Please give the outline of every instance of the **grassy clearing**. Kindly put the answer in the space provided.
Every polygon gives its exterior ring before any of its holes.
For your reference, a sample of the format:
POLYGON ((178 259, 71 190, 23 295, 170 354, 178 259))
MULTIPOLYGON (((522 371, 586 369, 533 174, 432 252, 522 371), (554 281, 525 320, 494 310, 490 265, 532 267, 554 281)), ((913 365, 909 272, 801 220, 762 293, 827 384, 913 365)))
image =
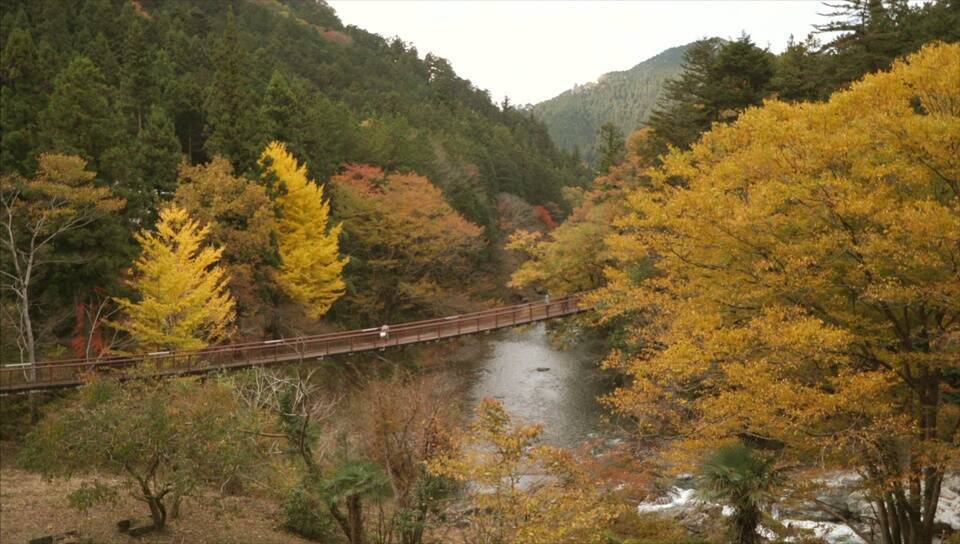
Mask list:
MULTIPOLYGON (((132 538, 117 532, 116 522, 127 517, 144 517, 147 512, 144 504, 125 496, 115 505, 98 506, 82 513, 70 506, 66 498, 67 493, 79 486, 80 479, 47 481, 36 475, 17 468, 14 463, 16 455, 11 443, 3 443, 0 448, 0 542, 22 543, 45 535, 75 530, 99 544, 130 543, 132 538)), ((267 497, 253 496, 231 496, 216 500, 210 496, 183 502, 181 519, 170 520, 168 528, 162 533, 148 535, 137 541, 142 543, 187 544, 305 543, 309 541, 297 537, 278 528, 277 504, 267 497)))

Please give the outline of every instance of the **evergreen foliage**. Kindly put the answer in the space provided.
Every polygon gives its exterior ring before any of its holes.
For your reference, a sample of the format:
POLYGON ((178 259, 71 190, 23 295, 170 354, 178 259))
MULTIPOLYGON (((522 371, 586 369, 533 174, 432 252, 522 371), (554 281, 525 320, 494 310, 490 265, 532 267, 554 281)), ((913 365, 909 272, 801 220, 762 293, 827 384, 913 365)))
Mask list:
POLYGON ((598 157, 598 168, 601 173, 606 173, 614 166, 620 163, 624 160, 625 150, 625 142, 623 133, 614 123, 608 122, 601 125, 598 135, 596 149, 598 157))
POLYGON ((730 518, 729 541, 736 544, 755 544, 763 541, 758 531, 765 509, 773 499, 772 492, 782 479, 782 471, 775 466, 775 458, 755 451, 741 443, 733 443, 722 447, 710 454, 701 464, 698 476, 699 489, 705 499, 724 502, 734 510, 730 518))
MULTIPOLYGON (((75 156, 44 154, 39 157, 37 174, 28 180, 17 174, 0 176, 0 251, 0 292, 4 297, 4 316, 10 307, 14 308, 12 323, 4 327, 5 336, 13 330, 21 362, 36 362, 38 341, 35 336, 37 296, 42 287, 43 274, 58 262, 56 245, 72 235, 83 234, 96 238, 94 225, 108 216, 121 210, 126 202, 113 195, 109 188, 95 186, 92 179, 97 175, 87 170, 87 161, 75 156)), ((72 254, 61 247, 58 258, 62 259, 72 254)))
POLYGON ((651 115, 648 124, 653 130, 652 146, 656 154, 666 152, 669 146, 684 148, 689 146, 715 122, 729 122, 736 119, 740 111, 748 107, 760 105, 773 74, 773 55, 755 46, 747 35, 731 42, 712 39, 696 42, 687 49, 684 59, 684 69, 679 77, 666 83, 663 98, 651 115))
MULTIPOLYGON (((205 162, 215 155, 227 157, 240 174, 254 169, 261 149, 270 140, 280 140, 310 166, 311 177, 324 180, 343 163, 361 161, 393 170, 416 170, 443 186, 447 181, 437 163, 437 151, 478 170, 481 215, 492 217, 492 199, 503 189, 536 203, 559 202, 561 186, 586 183, 587 171, 552 145, 544 127, 527 112, 494 106, 487 93, 458 76, 447 61, 431 54, 422 59, 415 48, 398 40, 389 41, 355 27, 345 27, 324 3, 239 1, 224 9, 220 4, 160 0, 139 2, 137 8, 125 0, 93 0, 77 2, 11 0, 5 3, 1 33, 4 104, 3 171, 17 169, 29 174, 38 150, 81 154, 104 179, 157 186, 155 176, 140 173, 144 166, 122 162, 139 154, 127 147, 143 132, 153 106, 163 108, 172 123, 182 152, 192 164, 205 162)), ((167 168, 163 182, 173 183, 177 173, 167 168)), ((129 192, 148 192, 135 185, 129 192)), ((169 150, 165 137, 159 148, 169 150)))

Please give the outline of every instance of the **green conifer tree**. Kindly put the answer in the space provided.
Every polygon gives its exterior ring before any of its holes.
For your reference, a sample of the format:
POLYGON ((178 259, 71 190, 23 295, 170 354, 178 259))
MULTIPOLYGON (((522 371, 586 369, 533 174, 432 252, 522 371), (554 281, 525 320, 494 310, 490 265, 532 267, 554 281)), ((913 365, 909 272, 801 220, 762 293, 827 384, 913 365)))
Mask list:
POLYGON ((625 156, 625 141, 623 133, 618 126, 611 122, 604 122, 598 131, 598 137, 596 147, 596 151, 598 159, 598 168, 601 173, 609 172, 610 168, 622 162, 625 156))
POLYGON ((205 105, 207 138, 204 147, 209 155, 219 154, 231 160, 240 172, 247 170, 255 164, 260 140, 256 102, 252 82, 249 75, 250 65, 247 55, 240 42, 235 18, 231 9, 228 13, 226 26, 214 58, 215 69, 205 105))
POLYGON ((0 79, 2 83, 0 90, 0 99, 2 103, 0 110, 0 122, 3 128, 0 138, 0 171, 6 172, 15 171, 26 173, 31 170, 33 165, 32 152, 36 144, 35 121, 41 98, 37 76, 36 50, 31 34, 28 29, 18 26, 12 30, 0 55, 0 79))
POLYGON ((176 136, 173 123, 163 108, 156 106, 152 106, 146 118, 138 143, 138 171, 141 177, 141 189, 137 195, 128 195, 129 206, 139 206, 139 213, 145 225, 152 225, 160 202, 170 199, 175 191, 178 167, 182 156, 179 141, 176 136))
POLYGON ((41 125, 40 141, 42 147, 56 152, 79 155, 89 161, 94 170, 103 173, 102 158, 107 151, 120 146, 124 142, 121 120, 115 111, 111 98, 113 94, 111 88, 105 84, 103 76, 98 67, 87 56, 76 56, 57 77, 47 107, 40 115, 41 125))

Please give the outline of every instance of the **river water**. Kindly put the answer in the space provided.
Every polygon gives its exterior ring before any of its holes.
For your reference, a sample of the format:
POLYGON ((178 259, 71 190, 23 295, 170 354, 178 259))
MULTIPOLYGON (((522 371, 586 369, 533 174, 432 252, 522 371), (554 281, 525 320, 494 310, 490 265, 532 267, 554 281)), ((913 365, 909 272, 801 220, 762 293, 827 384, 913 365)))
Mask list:
POLYGON ((591 342, 579 342, 568 350, 551 344, 545 323, 530 326, 499 331, 483 337, 478 350, 476 345, 455 355, 446 369, 457 382, 463 394, 464 408, 472 410, 483 397, 491 397, 501 401, 509 412, 528 423, 544 423, 543 441, 561 446, 574 447, 586 441, 613 436, 614 428, 604 418, 607 411, 597 398, 613 389, 613 375, 598 369, 602 354, 599 345, 591 342))

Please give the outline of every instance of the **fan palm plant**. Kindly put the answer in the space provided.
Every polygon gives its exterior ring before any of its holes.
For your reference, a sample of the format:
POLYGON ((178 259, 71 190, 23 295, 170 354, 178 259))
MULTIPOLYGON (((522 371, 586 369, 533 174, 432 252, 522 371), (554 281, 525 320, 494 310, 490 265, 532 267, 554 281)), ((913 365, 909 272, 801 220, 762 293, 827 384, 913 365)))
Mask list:
POLYGON ((776 460, 773 456, 763 455, 741 443, 737 443, 720 448, 707 457, 700 467, 698 482, 701 495, 704 499, 723 503, 732 508, 733 512, 729 519, 730 531, 730 541, 739 544, 754 544, 760 542, 760 536, 757 532, 764 510, 773 501, 772 490, 782 482, 783 470, 776 466, 776 460))

